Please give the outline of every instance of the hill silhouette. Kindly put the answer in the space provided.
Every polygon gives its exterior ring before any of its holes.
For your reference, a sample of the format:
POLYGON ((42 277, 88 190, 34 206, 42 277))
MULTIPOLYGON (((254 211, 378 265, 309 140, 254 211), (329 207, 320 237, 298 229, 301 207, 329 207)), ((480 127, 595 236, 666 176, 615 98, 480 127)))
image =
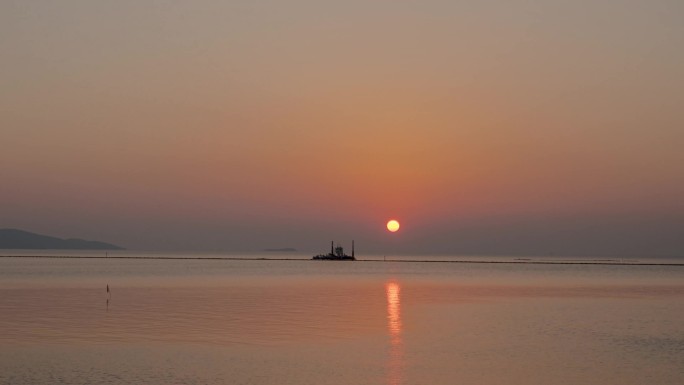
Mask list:
POLYGON ((122 247, 103 242, 86 240, 73 238, 69 239, 64 239, 43 235, 33 233, 17 229, 0 229, 0 249, 57 249, 80 250, 122 250, 122 247))

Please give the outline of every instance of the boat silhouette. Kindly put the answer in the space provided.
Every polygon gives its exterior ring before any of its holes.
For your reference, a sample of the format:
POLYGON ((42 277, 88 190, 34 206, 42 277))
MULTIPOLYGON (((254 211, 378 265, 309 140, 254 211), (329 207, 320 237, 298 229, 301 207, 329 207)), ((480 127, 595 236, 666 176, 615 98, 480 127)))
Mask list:
POLYGON ((345 254, 343 247, 338 244, 335 248, 334 241, 331 241, 331 248, 330 253, 326 254, 320 254, 313 257, 312 260, 349 260, 351 261, 356 260, 354 254, 354 241, 352 241, 352 254, 350 255, 345 254))

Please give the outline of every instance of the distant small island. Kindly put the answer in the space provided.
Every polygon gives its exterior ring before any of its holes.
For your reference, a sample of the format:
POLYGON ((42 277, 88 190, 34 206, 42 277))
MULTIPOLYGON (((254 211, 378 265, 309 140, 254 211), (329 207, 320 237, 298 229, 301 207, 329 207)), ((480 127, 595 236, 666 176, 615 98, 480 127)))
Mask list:
POLYGON ((273 248, 263 249, 263 251, 268 252, 296 252, 297 250, 297 249, 287 247, 289 248, 273 248))
POLYGON ((0 229, 0 249, 51 249, 74 250, 125 250, 122 247, 104 242, 83 240, 74 238, 68 239, 63 239, 29 232, 17 229, 0 229))

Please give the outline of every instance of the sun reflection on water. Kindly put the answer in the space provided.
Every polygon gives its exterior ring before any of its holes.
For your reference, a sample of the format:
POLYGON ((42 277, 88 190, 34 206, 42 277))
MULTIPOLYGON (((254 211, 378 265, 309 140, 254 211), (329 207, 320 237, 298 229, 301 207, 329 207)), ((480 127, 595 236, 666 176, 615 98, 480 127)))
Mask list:
POLYGON ((403 352, 402 325, 400 303, 400 287, 398 283, 394 282, 387 282, 385 286, 387 299, 388 327, 388 331, 390 339, 389 353, 387 367, 387 383, 390 385, 396 385, 402 383, 403 352))

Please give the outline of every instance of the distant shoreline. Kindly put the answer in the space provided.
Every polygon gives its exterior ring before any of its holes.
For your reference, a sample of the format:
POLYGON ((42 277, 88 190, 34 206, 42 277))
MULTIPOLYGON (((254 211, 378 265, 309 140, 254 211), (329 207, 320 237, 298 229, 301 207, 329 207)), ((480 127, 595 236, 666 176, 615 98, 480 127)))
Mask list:
MULTIPOLYGON (((458 260, 419 260, 413 259, 409 260, 389 259, 358 259, 354 262, 387 262, 410 263, 453 263, 476 264, 509 264, 532 265, 598 265, 621 266, 673 266, 684 267, 684 263, 633 262, 620 262, 612 260, 597 260, 594 262, 587 260, 563 261, 538 261, 530 260, 498 261, 458 260)), ((310 259, 300 258, 272 258, 224 257, 180 257, 158 256, 66 256, 56 255, 0 255, 0 258, 33 258, 56 259, 131 259, 154 260, 233 260, 256 261, 310 261, 310 259)), ((316 262, 319 263, 331 263, 329 262, 316 262)))

